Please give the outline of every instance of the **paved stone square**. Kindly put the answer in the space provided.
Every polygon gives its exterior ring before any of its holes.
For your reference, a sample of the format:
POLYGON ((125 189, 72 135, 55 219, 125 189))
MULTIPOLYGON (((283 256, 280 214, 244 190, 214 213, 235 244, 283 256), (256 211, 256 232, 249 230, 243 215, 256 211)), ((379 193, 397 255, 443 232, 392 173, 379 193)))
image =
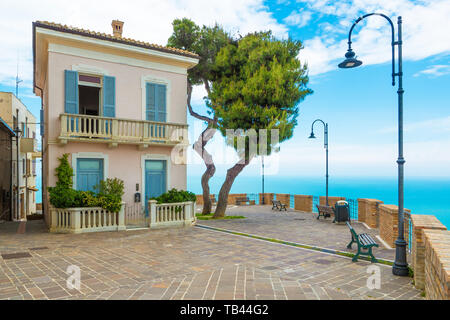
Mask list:
MULTIPOLYGON (((421 299, 420 292, 411 285, 411 279, 392 276, 391 267, 377 264, 381 272, 381 288, 370 290, 367 286, 369 262, 361 261, 354 263, 348 258, 195 227, 173 229, 124 231, 73 235, 47 233, 42 221, 30 221, 19 228, 19 223, 0 223, 0 299, 251 299, 421 299), (73 264, 81 269, 81 287, 79 291, 67 287, 67 268, 73 264), (7 255, 20 253, 17 257, 7 255)), ((261 207, 258 219, 258 207, 254 206, 249 212, 242 212, 248 219, 220 221, 199 221, 199 224, 216 224, 227 229, 245 228, 249 232, 255 234, 265 229, 260 225, 270 221, 269 229, 282 231, 284 225, 294 225, 275 238, 295 236, 292 231, 307 220, 295 220, 301 214, 293 212, 281 215, 275 219, 264 216, 272 214, 261 207)), ((331 245, 336 237, 331 231, 323 233, 321 228, 314 231, 308 229, 321 246, 331 245)), ((230 214, 238 209, 230 209, 230 214)), ((344 235, 349 232, 343 228, 344 235)), ((269 236, 265 230, 263 236, 269 236)))
MULTIPOLYGON (((297 242, 302 244, 355 253, 357 247, 354 243, 352 251, 346 248, 351 239, 350 231, 345 223, 333 223, 333 218, 325 218, 321 217, 317 221, 317 213, 303 212, 288 208, 287 211, 272 210, 271 206, 230 206, 227 211, 227 215, 242 215, 247 219, 217 220, 198 221, 199 224, 262 236, 287 241, 297 242)), ((379 244, 379 248, 374 248, 374 253, 376 257, 382 258, 393 261, 395 257, 395 249, 388 249, 376 236, 380 234, 377 229, 370 229, 360 222, 352 221, 352 226, 357 233, 368 233, 379 244)), ((197 211, 202 210, 199 207, 197 211)))

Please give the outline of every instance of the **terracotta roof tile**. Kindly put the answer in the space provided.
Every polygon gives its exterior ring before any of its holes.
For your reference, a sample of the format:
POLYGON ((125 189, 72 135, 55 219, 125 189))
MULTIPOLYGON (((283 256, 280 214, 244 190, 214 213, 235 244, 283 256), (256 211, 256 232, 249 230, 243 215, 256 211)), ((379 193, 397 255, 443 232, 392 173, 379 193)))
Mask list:
POLYGON ((93 37, 104 40, 116 42, 126 44, 132 45, 144 48, 156 50, 164 52, 171 53, 198 59, 200 57, 196 54, 185 50, 153 44, 142 41, 121 37, 116 37, 110 34, 103 33, 65 25, 60 24, 46 21, 36 21, 34 26, 46 28, 58 31, 82 35, 84 36, 93 37))

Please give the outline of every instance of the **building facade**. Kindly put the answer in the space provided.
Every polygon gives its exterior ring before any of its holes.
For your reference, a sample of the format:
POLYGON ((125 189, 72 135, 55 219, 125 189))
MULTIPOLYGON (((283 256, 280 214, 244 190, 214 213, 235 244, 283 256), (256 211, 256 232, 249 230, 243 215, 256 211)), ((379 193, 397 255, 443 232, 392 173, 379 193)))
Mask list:
POLYGON ((11 218, 14 220, 24 220, 29 215, 36 213, 36 193, 38 190, 36 186, 37 173, 36 170, 36 162, 39 161, 40 154, 37 150, 37 145, 36 118, 18 98, 12 92, 0 92, 0 116, 6 124, 8 124, 17 134, 13 137, 11 158, 12 162, 12 213, 11 218))
POLYGON ((100 180, 108 178, 121 178, 124 182, 126 192, 122 200, 128 204, 139 202, 144 206, 149 198, 160 194, 171 188, 186 189, 186 180, 187 114, 186 102, 187 90, 187 70, 198 64, 198 56, 187 51, 150 44, 122 37, 123 22, 113 21, 113 35, 103 34, 47 22, 33 22, 34 84, 34 93, 42 98, 42 114, 44 126, 42 146, 43 166, 43 208, 48 223, 48 198, 47 187, 56 185, 54 171, 62 154, 68 153, 74 172, 73 187, 78 190, 94 190, 100 180))

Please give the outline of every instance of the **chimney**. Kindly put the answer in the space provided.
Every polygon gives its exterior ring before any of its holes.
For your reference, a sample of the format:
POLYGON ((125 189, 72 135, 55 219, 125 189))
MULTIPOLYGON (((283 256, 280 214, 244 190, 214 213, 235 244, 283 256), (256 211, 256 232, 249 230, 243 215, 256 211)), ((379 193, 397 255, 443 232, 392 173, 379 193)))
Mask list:
POLYGON ((113 36, 116 37, 121 38, 122 36, 123 26, 124 22, 117 20, 113 20, 111 26, 112 24, 113 32, 113 36))

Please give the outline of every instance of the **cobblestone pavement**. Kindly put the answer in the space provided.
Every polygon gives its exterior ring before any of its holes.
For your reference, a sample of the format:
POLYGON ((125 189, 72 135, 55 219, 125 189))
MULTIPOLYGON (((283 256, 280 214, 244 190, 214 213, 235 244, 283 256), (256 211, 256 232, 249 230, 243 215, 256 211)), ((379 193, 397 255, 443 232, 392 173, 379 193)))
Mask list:
MULTIPOLYGON (((353 243, 353 249, 346 248, 351 239, 350 231, 345 223, 336 224, 332 222, 332 218, 316 220, 318 214, 297 211, 290 209, 283 211, 271 210, 271 206, 230 206, 227 211, 227 215, 242 215, 247 219, 218 220, 199 220, 198 224, 227 229, 239 232, 248 233, 265 237, 331 249, 356 253, 357 246, 353 243)), ((351 223, 357 233, 369 233, 380 246, 373 249, 375 257, 382 258, 393 261, 395 256, 395 249, 387 249, 376 236, 380 234, 377 229, 369 229, 361 223, 355 221, 351 223)), ((201 211, 200 207, 197 211, 201 211)))
POLYGON ((21 233, 17 233, 19 223, 0 223, 0 299, 303 299, 421 299, 420 292, 414 289, 409 278, 394 277, 389 266, 378 265, 381 272, 381 289, 369 290, 366 285, 369 275, 366 270, 371 264, 364 261, 354 263, 348 258, 202 229, 197 227, 157 230, 141 230, 74 235, 64 234, 50 234, 46 232, 42 221, 29 221, 21 233), (68 289, 66 282, 68 277, 67 268, 73 264, 81 269, 81 290, 68 289), (7 254, 20 253, 25 257, 8 259, 7 254))

